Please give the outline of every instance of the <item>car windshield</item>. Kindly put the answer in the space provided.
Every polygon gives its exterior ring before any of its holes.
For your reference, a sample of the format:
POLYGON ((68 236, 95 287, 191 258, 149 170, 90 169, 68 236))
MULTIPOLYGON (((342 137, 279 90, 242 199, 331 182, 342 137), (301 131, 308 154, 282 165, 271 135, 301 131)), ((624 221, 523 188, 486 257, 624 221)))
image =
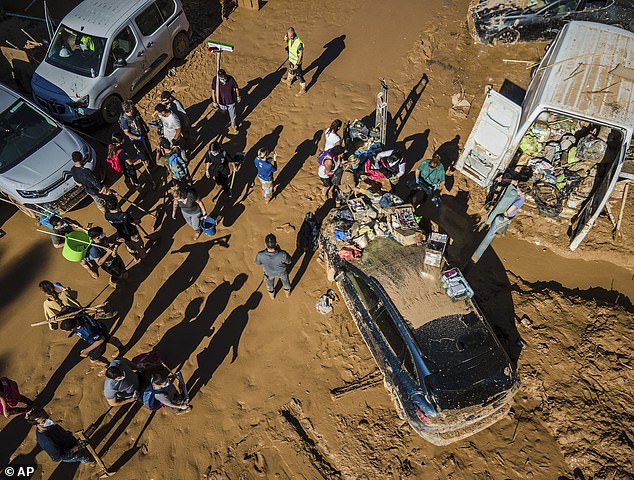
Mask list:
POLYGON ((54 121, 40 112, 22 99, 18 100, 0 114, 0 174, 5 172, 32 154, 52 139, 61 131, 61 127, 54 121))
POLYGON ((101 63, 104 52, 106 40, 102 38, 75 31, 63 25, 61 25, 57 32, 53 41, 47 53, 46 61, 51 64, 65 70, 87 77, 96 77, 99 73, 101 63))

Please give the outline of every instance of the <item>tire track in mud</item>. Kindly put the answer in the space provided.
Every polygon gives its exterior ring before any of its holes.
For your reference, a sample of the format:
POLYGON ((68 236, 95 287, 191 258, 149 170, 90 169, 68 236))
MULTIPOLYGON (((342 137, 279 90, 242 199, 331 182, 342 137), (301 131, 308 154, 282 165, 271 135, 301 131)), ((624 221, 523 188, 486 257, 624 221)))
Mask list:
POLYGON ((333 399, 338 399, 350 393, 357 391, 362 391, 380 384, 383 382, 383 373, 379 370, 374 370, 366 375, 342 386, 331 389, 330 393, 333 399))
POLYGON ((278 412, 289 425, 299 438, 301 442, 300 446, 309 457, 312 463, 323 478, 330 479, 343 479, 341 471, 334 466, 327 448, 304 413, 300 401, 293 399, 278 412))

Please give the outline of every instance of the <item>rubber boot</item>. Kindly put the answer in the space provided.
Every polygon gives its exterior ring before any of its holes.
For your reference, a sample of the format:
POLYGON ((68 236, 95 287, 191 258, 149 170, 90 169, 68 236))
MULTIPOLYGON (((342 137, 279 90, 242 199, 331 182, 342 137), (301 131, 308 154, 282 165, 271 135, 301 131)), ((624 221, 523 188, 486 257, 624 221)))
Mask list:
POLYGON ((300 96, 305 94, 306 92, 306 83, 300 83, 300 89, 296 96, 300 96))
POLYGON ((293 80, 293 76, 288 74, 283 78, 282 82, 286 83, 287 87, 290 88, 292 87, 293 80))

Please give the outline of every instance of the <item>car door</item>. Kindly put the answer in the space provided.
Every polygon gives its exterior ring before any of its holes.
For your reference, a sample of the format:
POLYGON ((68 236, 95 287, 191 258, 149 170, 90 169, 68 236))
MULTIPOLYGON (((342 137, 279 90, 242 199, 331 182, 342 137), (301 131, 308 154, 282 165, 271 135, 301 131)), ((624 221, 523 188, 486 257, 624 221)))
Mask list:
POLYGON ((146 8, 136 15, 133 22, 140 35, 144 49, 141 55, 144 60, 144 74, 140 84, 144 84, 150 79, 168 62, 171 57, 171 40, 168 28, 156 3, 152 2, 146 8))
POLYGON ((485 187, 490 185, 498 172, 506 168, 514 153, 511 149, 513 139, 517 131, 521 114, 521 107, 489 87, 481 110, 460 157, 457 162, 456 168, 479 185, 485 187))
POLYGON ((144 68, 144 62, 142 55, 144 48, 136 31, 128 24, 121 29, 114 37, 110 45, 106 61, 105 76, 107 81, 122 98, 129 98, 140 89, 139 81, 143 74, 144 68))
POLYGON ((570 228, 570 244, 569 248, 574 251, 589 232, 599 216, 613 191, 624 163, 623 160, 627 146, 623 141, 621 146, 621 150, 604 176, 599 186, 587 201, 585 205, 574 220, 570 228))

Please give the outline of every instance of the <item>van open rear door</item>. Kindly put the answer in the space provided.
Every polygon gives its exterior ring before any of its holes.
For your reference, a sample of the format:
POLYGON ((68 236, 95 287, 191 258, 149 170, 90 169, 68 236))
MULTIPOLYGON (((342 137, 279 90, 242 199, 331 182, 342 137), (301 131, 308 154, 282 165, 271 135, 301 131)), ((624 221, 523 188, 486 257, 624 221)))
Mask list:
MULTIPOLYGON (((613 191, 624 163, 624 152, 622 151, 605 174, 600 184, 593 194, 588 198, 587 202, 572 223, 570 229, 570 237, 571 241, 569 248, 574 251, 580 244, 592 227, 603 210, 613 191)), ((621 148, 626 149, 625 144, 621 148)))
POLYGON ((458 170, 484 188, 491 184, 497 172, 504 169, 512 157, 514 152, 509 151, 513 138, 517 131, 521 114, 521 107, 499 93, 488 87, 483 106, 456 166, 458 170))

